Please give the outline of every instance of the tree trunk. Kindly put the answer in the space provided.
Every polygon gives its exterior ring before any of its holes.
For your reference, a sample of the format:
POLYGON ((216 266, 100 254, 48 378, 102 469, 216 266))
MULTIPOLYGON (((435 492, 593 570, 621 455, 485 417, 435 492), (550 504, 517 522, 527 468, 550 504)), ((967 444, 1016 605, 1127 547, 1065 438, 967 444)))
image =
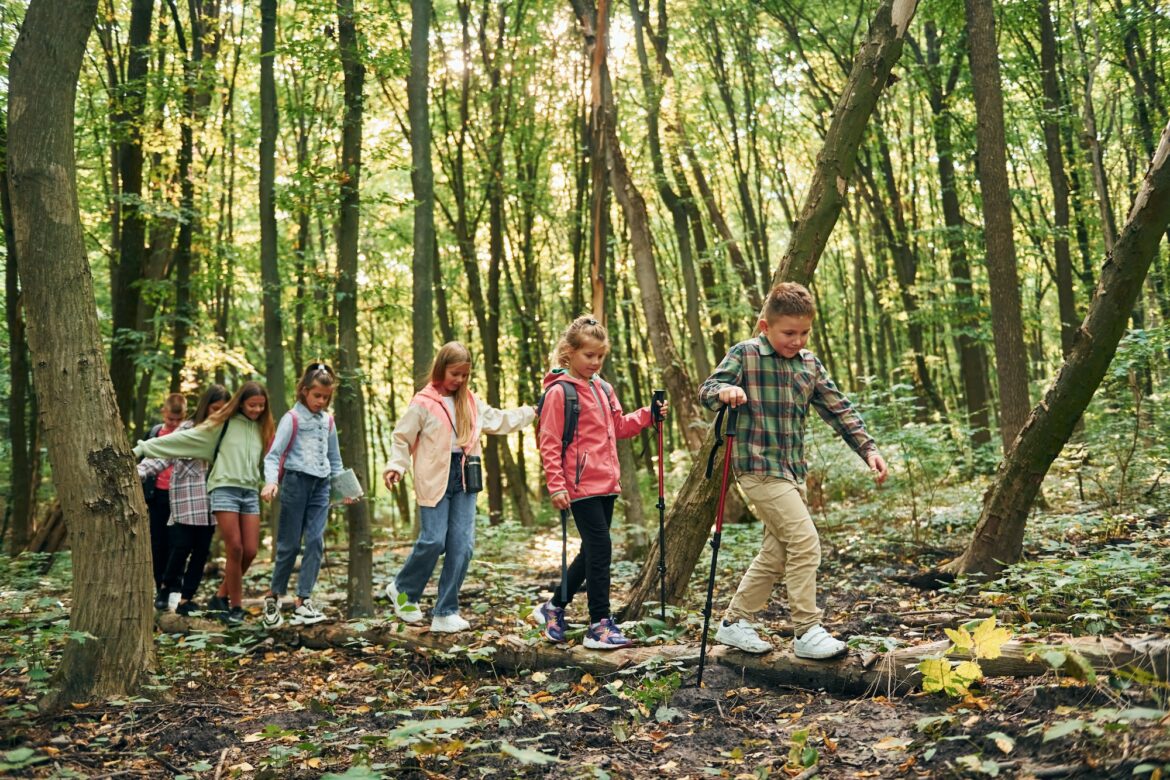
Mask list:
POLYGON ((1019 560, 1028 513, 1052 462, 1059 454, 1106 373, 1128 321, 1162 237, 1170 221, 1170 127, 1168 123, 1135 201, 1128 221, 1102 268, 1099 284, 1070 353, 1044 399, 1030 413, 1013 447, 1009 450, 988 493, 972 539, 964 553, 944 568, 951 572, 992 574, 1019 560))
POLYGON ((120 415, 127 424, 131 422, 135 390, 135 358, 141 347, 135 335, 141 294, 135 285, 143 278, 146 247, 146 223, 142 212, 144 156, 142 138, 150 57, 149 46, 155 0, 132 0, 128 42, 129 54, 125 79, 115 97, 117 108, 114 119, 120 140, 117 146, 117 166, 120 183, 120 203, 119 256, 112 271, 112 332, 110 371, 120 415))
POLYGON ((76 87, 86 42, 95 19, 97 0, 77 0, 67 3, 32 0, 9 61, 9 174, 18 262, 30 317, 28 335, 37 386, 54 388, 42 400, 43 419, 55 483, 67 519, 73 550, 73 606, 69 628, 91 637, 66 643, 54 681, 55 692, 42 703, 51 709, 71 702, 132 694, 147 681, 153 662, 152 590, 146 507, 126 440, 105 359, 78 206, 73 145, 76 87))
POLYGON ((958 196, 958 184, 955 172, 949 103, 959 76, 959 58, 953 61, 945 86, 938 70, 941 66, 940 44, 933 20, 925 24, 929 89, 929 100, 934 118, 932 125, 935 144, 946 242, 948 250, 950 274, 955 296, 953 327, 958 330, 956 341, 968 425, 971 429, 971 445, 976 448, 991 442, 986 370, 987 362, 984 345, 973 335, 979 324, 979 313, 964 236, 966 226, 958 196))
MULTIPOLYGON (((790 272, 807 282, 811 278, 840 210, 865 126, 900 54, 903 38, 917 5, 917 0, 885 0, 879 9, 856 59, 826 135, 826 145, 818 156, 817 172, 781 264, 774 277, 774 282, 785 280, 790 272)), ((690 576, 698 562, 714 517, 719 481, 705 478, 706 461, 714 440, 709 433, 695 453, 691 470, 671 504, 666 526, 667 600, 675 603, 684 596, 690 576)), ((623 613, 626 618, 641 614, 643 602, 656 599, 658 591, 658 546, 656 540, 629 594, 623 613)))
MULTIPOLYGON (((340 173, 337 276, 338 366, 341 383, 338 389, 337 426, 342 458, 354 471, 360 484, 368 487, 363 378, 360 358, 358 328, 358 245, 360 221, 360 182, 362 159, 364 65, 361 60, 358 37, 355 27, 353 0, 338 0, 338 43, 344 77, 344 117, 342 129, 342 155, 343 169, 340 173)), ((347 616, 351 618, 373 615, 373 576, 372 543, 368 502, 360 501, 346 507, 349 549, 347 588, 347 616)))
POLYGON ((259 188, 261 243, 260 265, 261 269, 265 356, 265 376, 273 416, 279 419, 288 408, 284 377, 283 322, 281 300, 282 281, 278 259, 278 228, 276 218, 275 188, 276 144, 278 129, 278 112, 274 70, 278 1, 274 0, 261 0, 260 101, 259 188))
POLYGON ((992 320, 1000 403, 999 421, 1003 450, 1007 452, 1026 418, 1029 406, 1027 358, 1023 337, 1019 282, 1011 212, 1011 195, 1007 173, 1002 91, 995 23, 995 10, 993 0, 966 0, 968 47, 977 118, 976 135, 986 254, 991 300, 992 320))
POLYGON ((1055 276, 1061 325, 1062 356, 1067 358, 1071 350, 1078 318, 1073 281, 1073 270, 1069 240, 1070 226, 1069 181, 1065 171, 1059 122, 1062 102, 1057 76, 1057 45, 1049 0, 1040 0, 1038 6, 1041 46, 1040 61, 1044 104, 1043 130, 1045 141, 1045 150, 1054 202, 1054 248, 1055 276))
MULTIPOLYGON (((37 416, 29 414, 32 392, 25 318, 18 276, 16 242, 13 230, 7 163, 3 153, 7 148, 6 120, 0 113, 0 214, 6 251, 6 313, 9 345, 10 385, 8 404, 8 418, 12 457, 6 524, 9 528, 8 549, 13 556, 26 548, 32 533, 36 508, 33 466, 36 461, 30 445, 37 442, 37 416)), ((5 541, 0 534, 0 546, 5 541)))
POLYGON ((434 354, 432 294, 434 275, 435 230, 434 223, 434 179, 431 160, 431 137, 428 102, 430 2, 426 0, 411 0, 410 69, 407 86, 412 165, 411 182, 415 203, 413 216, 412 293, 412 370, 415 389, 420 388, 427 382, 434 354))

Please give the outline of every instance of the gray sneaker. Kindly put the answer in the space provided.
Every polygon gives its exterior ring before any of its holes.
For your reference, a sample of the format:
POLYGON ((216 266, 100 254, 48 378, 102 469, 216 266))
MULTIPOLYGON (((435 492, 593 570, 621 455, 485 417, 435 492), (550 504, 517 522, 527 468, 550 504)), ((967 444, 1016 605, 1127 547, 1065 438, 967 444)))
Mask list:
POLYGON ((727 624, 722 623, 716 633, 714 638, 716 642, 736 648, 752 654, 761 654, 769 652, 774 649, 770 643, 760 637, 754 627, 745 620, 741 619, 735 623, 727 624))
POLYGON ((326 615, 316 608, 311 599, 305 598, 300 605, 295 608, 290 622, 294 625, 310 625, 325 621, 327 619, 326 615))

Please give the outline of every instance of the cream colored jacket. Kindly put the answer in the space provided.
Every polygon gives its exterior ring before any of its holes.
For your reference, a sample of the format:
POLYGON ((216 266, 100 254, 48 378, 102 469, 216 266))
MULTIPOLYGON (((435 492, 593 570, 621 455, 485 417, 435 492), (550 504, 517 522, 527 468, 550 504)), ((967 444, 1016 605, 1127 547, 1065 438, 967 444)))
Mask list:
MULTIPOLYGON (((433 507, 441 501, 446 490, 450 467, 452 425, 441 405, 441 398, 435 389, 428 385, 414 397, 394 428, 390 461, 383 473, 394 471, 405 474, 414 462, 414 489, 418 503, 422 506, 433 507)), ((534 423, 536 411, 530 405, 508 410, 496 410, 471 393, 476 412, 473 422, 473 434, 470 446, 464 450, 467 455, 481 454, 480 433, 504 435, 534 423)))

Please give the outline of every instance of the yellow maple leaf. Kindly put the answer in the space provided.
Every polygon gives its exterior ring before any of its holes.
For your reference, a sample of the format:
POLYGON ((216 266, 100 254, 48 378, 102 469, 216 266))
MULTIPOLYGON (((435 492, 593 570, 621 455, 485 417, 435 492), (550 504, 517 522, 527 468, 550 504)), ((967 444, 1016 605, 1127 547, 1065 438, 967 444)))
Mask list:
POLYGON ((945 629, 946 634, 954 644, 954 649, 968 652, 976 658, 994 659, 1000 657, 1003 645, 1011 638, 1011 630, 996 626, 996 618, 992 616, 980 622, 971 633, 966 628, 961 627, 957 630, 945 629))
POLYGON ((955 664, 944 658, 929 658, 924 660, 917 666, 923 677, 923 692, 944 692, 953 696, 962 696, 967 694, 969 685, 982 676, 982 671, 978 664, 972 661, 966 661, 955 664))

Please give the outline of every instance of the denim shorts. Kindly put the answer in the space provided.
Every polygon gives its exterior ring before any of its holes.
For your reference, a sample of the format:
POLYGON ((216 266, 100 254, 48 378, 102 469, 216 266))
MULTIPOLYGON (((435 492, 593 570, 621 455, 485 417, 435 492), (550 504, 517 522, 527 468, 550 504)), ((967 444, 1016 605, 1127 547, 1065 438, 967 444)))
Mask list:
POLYGON ((260 511, 259 493, 256 489, 228 486, 213 489, 209 494, 211 512, 232 512, 240 514, 258 515, 260 511))

